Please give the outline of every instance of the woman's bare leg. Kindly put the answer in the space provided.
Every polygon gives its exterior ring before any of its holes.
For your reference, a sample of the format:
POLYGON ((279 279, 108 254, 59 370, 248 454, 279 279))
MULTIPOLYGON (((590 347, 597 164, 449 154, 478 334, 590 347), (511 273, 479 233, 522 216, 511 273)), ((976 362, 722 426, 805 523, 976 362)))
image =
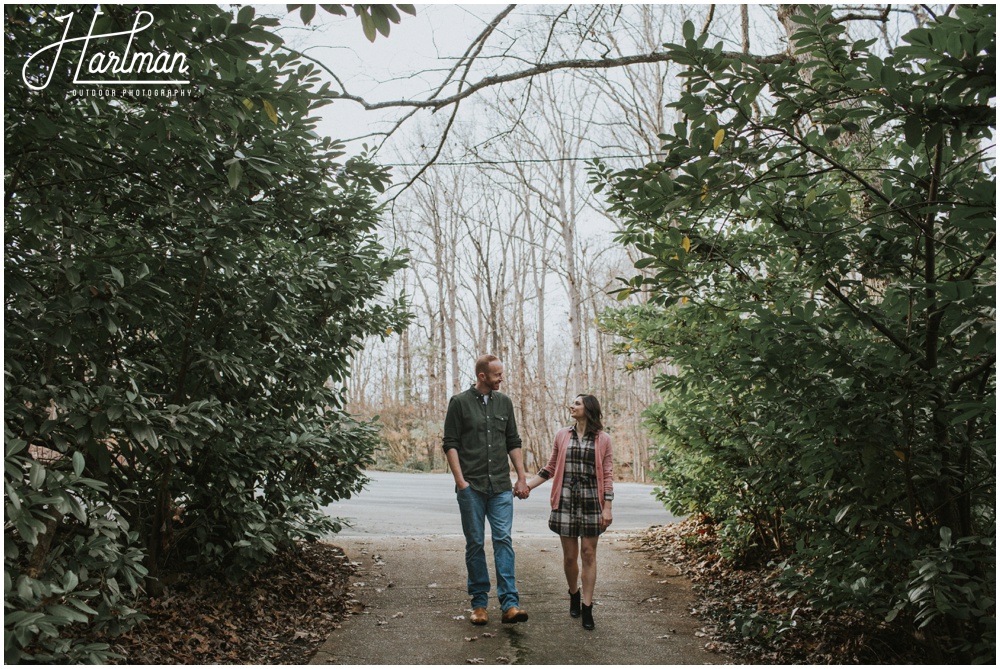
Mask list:
POLYGON ((560 536, 563 555, 563 566, 569 590, 572 593, 578 591, 579 585, 580 572, 578 564, 579 550, 579 539, 575 537, 568 537, 560 536))
POLYGON ((582 603, 587 606, 592 605, 597 573, 596 553, 599 536, 593 537, 584 537, 580 538, 581 544, 582 572, 582 603))

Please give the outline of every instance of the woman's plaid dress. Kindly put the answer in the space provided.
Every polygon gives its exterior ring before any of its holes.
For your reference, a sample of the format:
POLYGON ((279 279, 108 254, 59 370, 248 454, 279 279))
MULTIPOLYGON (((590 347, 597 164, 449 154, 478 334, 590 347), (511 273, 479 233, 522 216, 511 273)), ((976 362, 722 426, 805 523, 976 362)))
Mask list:
POLYGON ((578 437, 575 428, 571 428, 570 442, 566 450, 565 470, 558 509, 550 511, 549 528, 561 536, 574 537, 588 537, 599 536, 604 530, 601 525, 601 507, 598 495, 594 442, 593 437, 588 435, 582 441, 578 437))

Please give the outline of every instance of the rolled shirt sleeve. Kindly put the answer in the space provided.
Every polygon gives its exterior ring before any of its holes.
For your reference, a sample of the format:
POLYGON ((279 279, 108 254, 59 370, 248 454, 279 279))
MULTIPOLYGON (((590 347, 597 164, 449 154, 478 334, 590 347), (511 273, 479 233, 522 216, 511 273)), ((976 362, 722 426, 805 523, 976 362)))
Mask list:
POLYGON ((456 397, 451 397, 449 404, 444 425, 443 444, 443 450, 446 452, 452 449, 458 449, 461 442, 461 421, 462 409, 461 404, 456 397))
POLYGON ((506 431, 505 435, 506 439, 506 448, 508 453, 512 450, 517 449, 522 447, 522 441, 519 435, 514 411, 512 401, 504 395, 503 398, 506 402, 507 406, 507 412, 506 431))

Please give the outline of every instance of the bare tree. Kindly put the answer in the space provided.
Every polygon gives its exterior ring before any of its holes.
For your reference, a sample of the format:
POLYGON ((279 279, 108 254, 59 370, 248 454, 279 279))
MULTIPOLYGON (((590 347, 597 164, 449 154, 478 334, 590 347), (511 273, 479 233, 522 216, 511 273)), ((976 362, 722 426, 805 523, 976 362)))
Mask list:
MULTIPOLYGON (((397 284, 412 296, 416 322, 408 332, 358 353, 350 389, 351 399, 392 420, 393 458, 411 458, 424 447, 432 465, 448 395, 458 392, 472 379, 471 361, 481 352, 494 352, 507 362, 507 391, 514 397, 529 467, 546 458, 556 429, 566 423, 565 404, 573 392, 592 391, 602 399, 615 433, 617 459, 627 474, 645 481, 649 467, 649 439, 642 426, 642 411, 657 400, 651 379, 664 369, 627 371, 629 356, 613 353, 611 339, 597 324, 605 310, 619 303, 608 294, 617 287, 616 278, 634 273, 635 250, 611 245, 608 230, 613 223, 588 188, 585 158, 618 155, 630 165, 657 156, 659 134, 674 121, 667 108, 682 84, 664 42, 680 41, 683 21, 692 20, 699 31, 724 41, 733 53, 762 49, 761 63, 793 57, 787 51, 786 9, 739 6, 595 6, 505 10, 491 19, 463 54, 448 62, 426 99, 370 103, 345 91, 336 97, 377 109, 397 109, 403 113, 389 132, 394 133, 422 110, 450 112, 410 146, 393 148, 409 166, 399 181, 412 187, 395 193, 391 211, 395 236, 411 250, 411 266, 397 284)), ((888 17, 884 6, 875 12, 855 6, 841 12, 845 20, 888 17)))

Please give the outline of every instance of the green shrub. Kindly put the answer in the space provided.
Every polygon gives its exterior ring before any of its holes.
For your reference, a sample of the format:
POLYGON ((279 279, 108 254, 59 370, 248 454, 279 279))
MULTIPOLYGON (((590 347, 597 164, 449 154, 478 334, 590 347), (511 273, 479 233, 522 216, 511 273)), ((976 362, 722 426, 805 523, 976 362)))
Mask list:
POLYGON ((45 464, 27 454, 27 443, 15 437, 5 428, 5 558, 4 581, 5 603, 5 663, 103 662, 111 655, 106 644, 65 636, 67 629, 82 622, 116 635, 141 618, 133 608, 146 572, 135 533, 131 531, 120 510, 111 504, 105 483, 83 476, 84 460, 78 455, 45 464))
MULTIPOLYGON (((263 562, 279 548, 339 529, 320 509, 359 490, 376 441, 375 428, 344 413, 343 383, 363 339, 406 326, 405 304, 382 292, 390 276, 406 264, 402 254, 379 244, 377 196, 389 174, 363 157, 344 159, 344 146, 316 135, 314 111, 325 100, 317 68, 282 47, 273 21, 248 6, 230 11, 212 5, 156 6, 143 48, 188 55, 189 96, 75 97, 71 67, 81 56, 81 42, 66 43, 47 89, 33 92, 17 80, 30 55, 60 39, 66 26, 57 17, 76 11, 75 29, 86 30, 95 8, 17 5, 5 10, 5 377, 5 547, 5 651, 9 660, 102 661, 108 649, 85 643, 88 624, 125 626, 135 618, 130 606, 139 586, 154 591, 161 568, 190 568, 235 576, 263 562), (53 454, 47 461, 28 456, 40 450, 53 454), (56 522, 55 534, 41 531, 46 522, 56 522)), ((95 35, 132 27, 136 7, 102 4, 95 35)))
POLYGON ((663 403, 650 408, 647 420, 660 445, 661 497, 674 512, 709 514, 720 526, 721 551, 738 560, 761 550, 783 564, 784 589, 802 594, 818 612, 860 610, 916 622, 941 656, 980 661, 995 660, 995 304, 996 173, 990 147, 995 135, 995 7, 965 6, 905 35, 892 56, 879 56, 866 41, 851 42, 831 7, 800 5, 793 45, 796 57, 762 61, 749 56, 727 56, 686 23, 683 44, 665 46, 674 61, 683 64, 687 90, 673 106, 682 120, 663 136, 663 160, 613 175, 596 163, 593 178, 622 222, 621 240, 642 254, 621 295, 646 295, 646 304, 607 314, 603 322, 640 355, 636 368, 668 360, 679 372, 658 381, 663 403))

